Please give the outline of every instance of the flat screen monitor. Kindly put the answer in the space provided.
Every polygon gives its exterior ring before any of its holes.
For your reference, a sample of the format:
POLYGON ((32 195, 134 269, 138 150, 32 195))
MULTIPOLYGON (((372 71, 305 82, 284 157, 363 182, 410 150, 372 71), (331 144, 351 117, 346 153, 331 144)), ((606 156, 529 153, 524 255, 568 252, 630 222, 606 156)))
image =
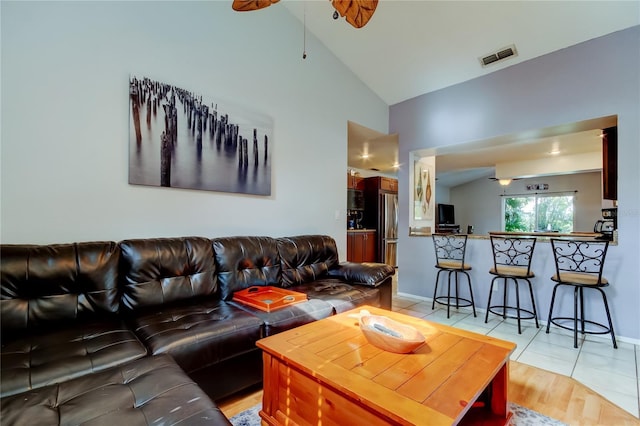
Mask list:
POLYGON ((455 224, 455 218, 454 205, 448 204, 438 204, 438 224, 455 224))

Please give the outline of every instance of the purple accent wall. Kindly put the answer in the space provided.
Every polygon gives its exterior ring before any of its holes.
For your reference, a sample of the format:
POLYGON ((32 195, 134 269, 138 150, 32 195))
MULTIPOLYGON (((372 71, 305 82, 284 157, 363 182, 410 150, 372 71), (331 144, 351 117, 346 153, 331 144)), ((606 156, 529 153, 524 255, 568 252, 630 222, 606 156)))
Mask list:
MULTIPOLYGON (((640 342, 640 261, 640 98, 640 26, 635 26, 508 67, 485 76, 416 97, 390 107, 389 133, 399 133, 400 162, 409 165, 409 154, 412 150, 459 144, 617 114, 619 135, 618 191, 619 203, 619 244, 610 248, 605 269, 612 284, 607 290, 617 335, 640 342)), ((399 171, 400 228, 408 231, 400 233, 398 258, 399 268, 399 292, 432 298, 435 273, 431 265, 435 264, 431 238, 409 237, 409 171, 406 167, 399 171)), ((548 243, 536 248, 541 270, 536 279, 536 296, 541 321, 546 321, 551 291, 552 259, 548 243)), ((481 309, 486 306, 487 293, 483 291, 490 281, 488 271, 491 259, 477 252, 478 268, 474 267, 474 289, 479 287, 476 303, 481 309)), ((489 240, 474 240, 471 248, 487 252, 489 240)))

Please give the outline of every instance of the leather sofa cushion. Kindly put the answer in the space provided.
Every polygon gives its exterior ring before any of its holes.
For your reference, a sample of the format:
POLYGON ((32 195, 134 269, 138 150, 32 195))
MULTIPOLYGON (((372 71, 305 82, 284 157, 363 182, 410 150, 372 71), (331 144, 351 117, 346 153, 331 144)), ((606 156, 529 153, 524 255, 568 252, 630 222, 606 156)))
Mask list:
POLYGON ((44 245, 1 245, 0 250, 2 254, 0 261, 0 319, 3 341, 14 334, 21 335, 25 330, 53 326, 61 322, 84 320, 101 315, 115 314, 118 309, 118 295, 117 282, 119 251, 116 242, 85 242, 83 243, 44 245))
POLYGON ((232 301, 227 303, 233 304, 257 317, 261 319, 264 324, 263 338, 265 337, 321 319, 331 316, 333 312, 333 307, 328 303, 322 300, 316 299, 310 299, 310 300, 275 310, 271 312, 266 312, 238 302, 232 301))
POLYGON ((328 272, 331 277, 340 278, 348 282, 355 284, 359 284, 369 286, 378 286, 388 278, 395 274, 395 268, 387 264, 373 263, 362 263, 344 262, 328 272))
POLYGON ((269 237, 224 237, 214 239, 212 243, 218 270, 218 278, 220 286, 222 300, 231 300, 234 292, 253 286, 280 286, 281 272, 281 267, 276 240, 269 237))
POLYGON ((216 269, 210 240, 202 237, 182 237, 178 238, 158 238, 127 240, 120 242, 122 254, 121 268, 122 296, 122 306, 125 311, 132 311, 202 296, 215 296, 217 291, 216 269))
POLYGON ((76 324, 71 327, 57 330, 49 330, 43 333, 25 335, 8 343, 3 342, 1 352, 1 387, 2 397, 64 381, 91 373, 104 370, 145 356, 147 351, 129 328, 119 321, 101 321, 97 322, 76 324))
POLYGON ((282 287, 288 287, 314 281, 326 275, 328 271, 338 265, 338 253, 336 244, 334 239, 328 236, 320 235, 304 235, 278 239, 278 249, 282 264, 282 287))
POLYGON ((122 366, 2 399, 0 412, 3 424, 22 425, 119 425, 123 426, 183 424, 188 425, 227 425, 231 424, 220 410, 198 386, 190 380, 169 356, 157 356, 144 358, 122 366))
POLYGON ((340 313, 365 305, 380 307, 380 291, 377 287, 359 286, 353 286, 339 279, 331 278, 314 281, 290 288, 290 290, 306 293, 310 299, 319 299, 328 303, 333 307, 334 313, 340 313))
POLYGON ((168 353, 188 373, 210 366, 228 358, 256 349, 255 342, 262 337, 263 323, 259 318, 217 299, 196 300, 172 306, 165 306, 153 312, 131 318, 132 327, 137 335, 150 350, 151 354, 168 353))

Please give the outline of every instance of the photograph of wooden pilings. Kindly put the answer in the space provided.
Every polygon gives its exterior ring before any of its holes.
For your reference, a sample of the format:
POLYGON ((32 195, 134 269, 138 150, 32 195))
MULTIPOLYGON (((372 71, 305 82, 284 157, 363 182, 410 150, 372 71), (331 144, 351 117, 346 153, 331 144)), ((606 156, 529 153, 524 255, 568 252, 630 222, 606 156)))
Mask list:
POLYGON ((130 127, 129 152, 129 184, 261 195, 271 195, 271 177, 273 120, 266 115, 241 106, 143 76, 139 77, 132 75, 129 82, 130 127))

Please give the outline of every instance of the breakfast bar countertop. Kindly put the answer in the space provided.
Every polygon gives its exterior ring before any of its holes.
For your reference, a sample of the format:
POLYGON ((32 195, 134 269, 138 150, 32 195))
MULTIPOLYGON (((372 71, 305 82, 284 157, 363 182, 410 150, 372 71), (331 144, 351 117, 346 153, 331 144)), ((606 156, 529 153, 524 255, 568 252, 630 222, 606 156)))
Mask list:
POLYGON ((518 232, 496 231, 490 231, 488 235, 497 235, 520 236, 528 236, 551 237, 549 238, 559 237, 563 238, 567 237, 584 238, 595 238, 600 236, 603 234, 591 232, 573 232, 569 233, 549 232, 518 232))
MULTIPOLYGON (((467 234, 469 239, 482 240, 489 240, 491 235, 516 236, 533 236, 537 237, 539 241, 544 242, 552 238, 564 238, 587 239, 598 239, 604 234, 593 232, 574 232, 570 233, 548 232, 520 232, 498 231, 490 231, 486 234, 467 234)), ((424 228, 410 228, 409 236, 429 237, 432 235, 431 231, 424 228)), ((614 240, 610 241, 610 245, 616 246, 618 241, 614 240)))

